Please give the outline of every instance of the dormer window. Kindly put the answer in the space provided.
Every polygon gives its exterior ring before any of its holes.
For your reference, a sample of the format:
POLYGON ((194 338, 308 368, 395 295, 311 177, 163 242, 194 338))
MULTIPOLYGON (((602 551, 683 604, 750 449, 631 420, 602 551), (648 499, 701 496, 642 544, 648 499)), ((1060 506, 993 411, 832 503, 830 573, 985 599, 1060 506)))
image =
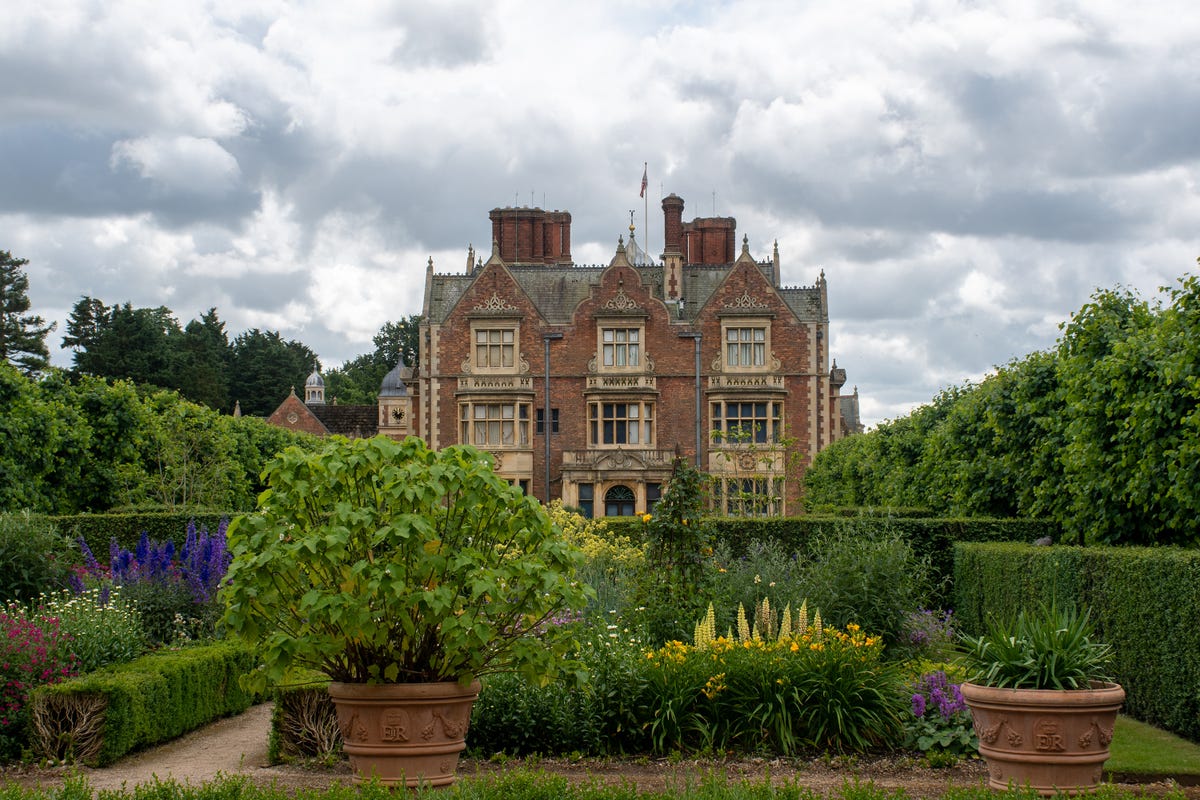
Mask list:
POLYGON ((483 369, 503 369, 512 368, 515 363, 515 331, 511 329, 475 329, 475 367, 483 369))
POLYGON ((766 326, 744 327, 731 327, 725 327, 725 363, 728 368, 761 368, 766 366, 767 332, 766 326))
POLYGON ((639 367, 641 363, 641 328, 602 328, 601 335, 602 365, 606 368, 616 368, 639 367))

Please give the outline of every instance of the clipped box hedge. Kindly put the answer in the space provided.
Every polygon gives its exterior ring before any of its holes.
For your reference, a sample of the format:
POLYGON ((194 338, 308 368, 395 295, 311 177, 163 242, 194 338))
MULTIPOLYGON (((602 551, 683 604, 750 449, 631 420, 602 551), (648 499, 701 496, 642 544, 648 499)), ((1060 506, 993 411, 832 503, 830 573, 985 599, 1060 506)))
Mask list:
POLYGON ((1089 608, 1099 637, 1114 648, 1113 674, 1128 692, 1124 710, 1132 716, 1200 742, 1200 551, 1171 548, 1038 547, 1009 544, 962 544, 955 545, 955 610, 960 626, 969 633, 981 633, 989 613, 1005 619, 1041 602, 1072 602, 1089 608))
POLYGON ((38 688, 31 694, 31 743, 39 756, 58 759, 71 757, 91 766, 103 766, 136 749, 178 737, 216 719, 244 711, 257 699, 241 687, 240 680, 255 664, 251 649, 242 644, 222 642, 170 651, 160 651, 57 684, 38 688))
POLYGON ((288 763, 299 760, 318 760, 341 759, 342 739, 334 706, 328 692, 330 679, 322 673, 306 670, 296 672, 289 676, 288 684, 275 687, 270 691, 274 702, 268 746, 268 759, 271 764, 288 763))
POLYGON ((221 520, 231 521, 238 512, 210 510, 186 510, 182 511, 61 515, 45 517, 72 539, 82 536, 98 559, 105 562, 111 541, 114 537, 123 549, 134 550, 143 531, 147 532, 151 540, 159 542, 172 541, 178 550, 185 542, 187 525, 194 519, 198 530, 203 527, 211 533, 217 531, 221 520))

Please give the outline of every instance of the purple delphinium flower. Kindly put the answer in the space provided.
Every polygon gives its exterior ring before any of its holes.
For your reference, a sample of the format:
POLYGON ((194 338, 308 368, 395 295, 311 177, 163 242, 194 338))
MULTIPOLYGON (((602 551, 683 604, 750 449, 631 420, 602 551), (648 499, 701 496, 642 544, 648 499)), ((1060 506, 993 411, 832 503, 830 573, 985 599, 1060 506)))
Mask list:
POLYGON ((911 698, 913 715, 916 717, 922 717, 926 710, 926 701, 923 695, 919 693, 914 693, 911 698))

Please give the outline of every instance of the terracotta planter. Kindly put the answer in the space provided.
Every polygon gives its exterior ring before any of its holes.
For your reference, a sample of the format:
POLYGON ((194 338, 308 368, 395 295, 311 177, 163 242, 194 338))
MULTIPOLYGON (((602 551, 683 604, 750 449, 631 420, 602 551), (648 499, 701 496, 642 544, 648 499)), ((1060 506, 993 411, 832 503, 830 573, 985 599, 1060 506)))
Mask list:
POLYGON ((375 777, 385 785, 414 787, 420 785, 445 786, 454 781, 459 755, 463 749, 472 706, 479 693, 480 685, 478 681, 465 688, 456 682, 417 684, 392 684, 376 685, 333 682, 329 687, 329 694, 335 706, 345 750, 360 782, 375 777))
POLYGON ((1124 689, 1115 683, 1095 684, 1092 689, 1068 690, 1000 689, 965 683, 960 688, 972 715, 981 753, 989 768, 989 787, 1002 790, 1011 785, 1021 787, 1028 785, 1045 797, 1060 792, 1071 794, 1094 790, 1101 782, 1103 762, 1108 758, 1117 713, 1125 697, 1124 689))

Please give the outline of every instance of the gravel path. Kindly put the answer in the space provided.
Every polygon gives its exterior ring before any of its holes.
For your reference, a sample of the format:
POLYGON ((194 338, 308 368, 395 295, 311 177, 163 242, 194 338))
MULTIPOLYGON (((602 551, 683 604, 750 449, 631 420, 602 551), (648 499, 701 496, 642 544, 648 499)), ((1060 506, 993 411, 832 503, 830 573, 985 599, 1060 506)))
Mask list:
MULTIPOLYGON (((950 769, 929 769, 907 755, 880 758, 816 759, 807 760, 747 758, 722 761, 681 759, 550 759, 481 761, 463 758, 458 775, 493 775, 521 765, 577 780, 637 785, 643 791, 657 791, 689 785, 714 772, 732 779, 792 781, 825 794, 839 790, 847 781, 871 781, 885 789, 904 789, 910 798, 937 798, 949 787, 975 787, 985 781, 985 769, 980 761, 963 762, 950 769)), ((291 765, 271 767, 266 764, 271 704, 261 704, 236 717, 223 719, 168 743, 129 756, 106 768, 68 767, 18 770, 0 774, 0 785, 9 780, 25 786, 57 787, 72 774, 82 774, 94 790, 118 790, 161 780, 196 785, 222 775, 242 776, 257 785, 294 789, 325 789, 336 782, 349 783, 352 779, 347 763, 313 769, 291 765)), ((1164 795, 1171 787, 1170 783, 1137 785, 1141 794, 1164 795)), ((1200 800, 1200 787, 1183 787, 1187 800, 1200 800)))

